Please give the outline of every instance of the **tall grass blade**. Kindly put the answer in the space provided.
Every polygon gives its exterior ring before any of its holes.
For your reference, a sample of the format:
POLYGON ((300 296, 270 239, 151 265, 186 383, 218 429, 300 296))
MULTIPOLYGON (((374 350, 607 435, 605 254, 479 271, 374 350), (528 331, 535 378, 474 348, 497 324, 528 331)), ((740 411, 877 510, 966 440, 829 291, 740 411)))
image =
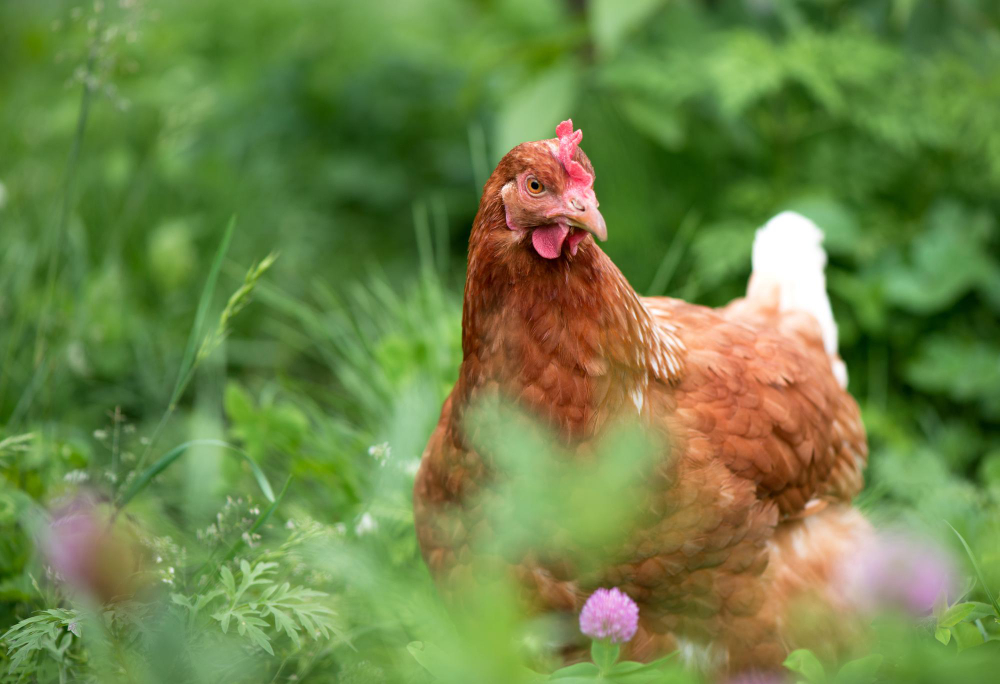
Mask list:
POLYGON ((236 223, 237 218, 234 214, 230 219, 218 248, 199 300, 194 323, 191 330, 177 378, 170 398, 170 407, 174 407, 182 394, 189 378, 189 374, 199 348, 202 332, 217 282, 223 261, 229 247, 236 223))
POLYGON ((443 277, 447 274, 449 263, 449 238, 447 210, 445 204, 439 195, 435 195, 432 199, 431 205, 433 216, 433 222, 435 238, 435 251, 437 259, 437 272, 443 277))
POLYGON ((985 591, 994 610, 997 619, 1000 619, 1000 605, 990 588, 980 567, 970 547, 964 538, 951 523, 945 520, 945 524, 954 532, 963 546, 972 564, 977 576, 985 591))
POLYGON ((249 466, 263 494, 269 502, 276 502, 273 490, 266 476, 257 464, 241 449, 224 441, 211 439, 189 441, 179 445, 165 454, 158 460, 139 475, 119 501, 118 508, 122 509, 138 494, 148 486, 152 479, 161 473, 172 464, 192 446, 214 446, 226 449, 239 455, 249 466))
POLYGON ((434 250, 431 235, 430 223, 426 203, 420 202, 413 205, 413 218, 419 257, 423 273, 428 274, 435 272, 435 265, 434 250))
POLYGON ((218 248, 199 300, 194 323, 192 327, 168 406, 159 420, 137 465, 137 469, 142 467, 147 461, 164 427, 175 410, 178 402, 191 378, 193 369, 198 359, 198 352, 201 347, 201 335, 224 258, 232 238, 237 218, 235 213, 230 219, 218 248))
POLYGON ((685 215, 646 292, 647 296, 660 296, 665 294, 670 283, 682 258, 685 246, 690 242, 691 235, 701 220, 696 212, 690 211, 685 215))

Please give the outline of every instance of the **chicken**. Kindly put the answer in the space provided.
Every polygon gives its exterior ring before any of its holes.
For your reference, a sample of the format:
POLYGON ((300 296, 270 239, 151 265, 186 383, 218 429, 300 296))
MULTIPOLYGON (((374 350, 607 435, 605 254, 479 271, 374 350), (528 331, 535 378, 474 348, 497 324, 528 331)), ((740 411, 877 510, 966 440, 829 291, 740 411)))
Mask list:
MULTIPOLYGON (((511 567, 533 604, 545 611, 574 614, 598 586, 617 586, 640 605, 640 630, 625 654, 644 661, 674 650, 712 675, 777 668, 791 649, 812 644, 808 627, 794 617, 804 599, 835 615, 848 610, 837 589, 837 569, 870 534, 869 524, 849 503, 862 486, 868 447, 857 404, 846 391, 846 372, 836 350, 836 330, 825 289, 823 235, 810 221, 793 214, 781 214, 757 233, 747 297, 716 310, 665 297, 641 298, 596 242, 608 236, 593 187, 594 168, 578 145, 583 135, 567 120, 557 127, 557 138, 521 144, 505 155, 486 184, 470 238, 463 316, 463 359, 458 379, 423 456, 414 491, 416 530, 425 560, 442 588, 466 573, 477 530, 475 498, 494 478, 487 458, 474 450, 463 431, 463 416, 479 398, 506 396, 550 429, 566 447, 582 451, 624 415, 669 438, 661 460, 649 474, 652 491, 643 523, 622 533, 628 539, 619 558, 595 578, 577 578, 568 569, 526 558, 511 567)), ((840 621, 830 620, 823 640, 834 643, 840 621)))

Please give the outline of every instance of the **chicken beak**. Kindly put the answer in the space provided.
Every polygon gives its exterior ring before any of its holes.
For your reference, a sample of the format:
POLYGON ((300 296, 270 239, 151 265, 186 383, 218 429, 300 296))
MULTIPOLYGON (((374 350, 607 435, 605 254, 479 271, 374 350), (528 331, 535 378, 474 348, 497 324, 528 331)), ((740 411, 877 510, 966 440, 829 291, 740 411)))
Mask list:
POLYGON ((607 240, 607 230, 605 220, 597 208, 598 204, 596 197, 588 198, 570 197, 566 203, 566 210, 562 215, 567 224, 587 231, 602 242, 607 240))

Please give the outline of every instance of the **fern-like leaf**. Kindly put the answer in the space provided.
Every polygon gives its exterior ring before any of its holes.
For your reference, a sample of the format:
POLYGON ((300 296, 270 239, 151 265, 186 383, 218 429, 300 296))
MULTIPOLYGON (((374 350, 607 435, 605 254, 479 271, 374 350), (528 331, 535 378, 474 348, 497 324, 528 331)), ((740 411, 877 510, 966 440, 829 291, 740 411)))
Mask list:
POLYGON ((10 657, 9 672, 16 672, 34 661, 36 656, 46 651, 55 661, 62 662, 74 638, 78 638, 81 632, 79 626, 80 615, 76 610, 49 609, 16 624, 0 638, 10 657))
POLYGON ((193 624, 198 613, 217 598, 226 598, 226 604, 211 615, 224 634, 228 634, 231 626, 235 624, 237 632, 273 656, 272 635, 285 634, 297 649, 301 647, 303 634, 310 638, 330 638, 337 634, 334 611, 319 602, 328 595, 322 592, 290 585, 287 581, 279 584, 270 576, 278 564, 266 562, 251 563, 245 560, 240 563, 239 582, 227 567, 220 568, 221 587, 194 598, 177 594, 172 597, 172 602, 186 609, 189 615, 189 624, 193 624))

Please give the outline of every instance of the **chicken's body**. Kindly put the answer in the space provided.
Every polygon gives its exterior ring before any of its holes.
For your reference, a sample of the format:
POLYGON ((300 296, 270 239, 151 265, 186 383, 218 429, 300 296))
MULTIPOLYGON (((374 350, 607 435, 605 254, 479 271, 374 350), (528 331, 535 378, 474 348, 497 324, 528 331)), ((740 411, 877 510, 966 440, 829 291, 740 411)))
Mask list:
POLYGON ((834 566, 868 533, 868 524, 848 504, 861 486, 867 447, 857 407, 835 376, 832 358, 815 313, 783 307, 782 281, 759 273, 748 297, 718 311, 669 298, 640 298, 606 255, 589 239, 555 257, 543 258, 512 237, 511 209, 504 201, 511 171, 505 167, 511 152, 487 184, 471 238, 463 321, 463 361, 459 377, 424 456, 413 495, 419 541, 431 570, 444 587, 470 568, 470 547, 476 535, 488 533, 476 512, 476 496, 491 483, 490 465, 471 447, 462 430, 465 411, 479 400, 497 396, 510 398, 553 429, 567 447, 583 451, 622 416, 636 416, 670 445, 651 473, 650 513, 636 529, 627 530, 620 560, 596 577, 579 578, 561 564, 526 560, 513 568, 534 604, 542 610, 573 613, 597 586, 618 586, 640 605, 640 633, 629 646, 632 658, 647 659, 676 649, 715 672, 777 667, 791 648, 809 644, 790 613, 804 600, 834 611, 840 604, 833 583, 834 566))

